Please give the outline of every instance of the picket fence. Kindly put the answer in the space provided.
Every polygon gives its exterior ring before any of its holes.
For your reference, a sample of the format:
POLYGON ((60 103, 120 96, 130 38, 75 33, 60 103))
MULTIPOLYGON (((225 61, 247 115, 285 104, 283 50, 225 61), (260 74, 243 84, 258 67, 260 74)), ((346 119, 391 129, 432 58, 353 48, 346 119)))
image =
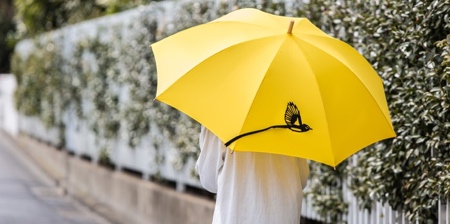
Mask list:
MULTIPOLYGON (((148 141, 141 144, 138 148, 132 149, 128 148, 125 139, 118 139, 112 142, 112 149, 110 153, 112 161, 117 167, 131 169, 141 172, 144 180, 157 173, 165 180, 175 182, 177 190, 182 192, 188 186, 200 189, 202 188, 197 178, 191 176, 195 161, 190 160, 180 171, 173 168, 173 158, 176 158, 177 151, 171 142, 165 140, 158 152, 163 152, 163 155, 158 155, 147 137, 148 141), (165 158, 163 163, 158 167, 154 166, 156 156, 165 158)), ((344 196, 344 200, 348 205, 348 213, 344 215, 344 220, 349 224, 419 224, 419 222, 411 222, 406 219, 405 214, 400 211, 395 211, 388 205, 373 201, 372 211, 360 209, 358 205, 358 200, 347 187, 345 184, 343 187, 344 196)), ((68 117, 71 121, 66 128, 66 143, 65 148, 76 155, 81 155, 91 157, 95 163, 99 153, 98 143, 107 140, 96 139, 95 135, 88 130, 82 121, 77 121, 68 117)), ((59 144, 58 139, 59 134, 57 129, 47 129, 39 119, 19 115, 19 123, 18 128, 21 132, 38 139, 54 144, 59 144)), ((329 218, 325 217, 320 217, 312 205, 312 200, 309 196, 303 199, 302 212, 302 216, 312 220, 327 222, 329 223, 329 218)), ((440 201, 438 209, 440 216, 437 224, 450 224, 450 201, 447 199, 440 201)), ((357 161, 355 156, 349 160, 357 161)), ((351 180, 349 178, 345 181, 349 184, 351 180)), ((157 131, 156 126, 152 130, 157 131)))
MULTIPOLYGON (((376 201, 373 202, 371 211, 359 208, 359 199, 354 196, 348 187, 351 182, 351 177, 349 177, 344 180, 346 184, 343 185, 343 199, 348 205, 348 213, 343 215, 344 221, 348 224, 421 224, 424 222, 414 221, 409 221, 402 211, 394 210, 387 204, 383 204, 376 201)), ((432 224, 450 224, 450 200, 448 199, 439 200, 438 209, 438 222, 432 224)), ((321 217, 317 214, 312 205, 312 199, 307 197, 303 204, 302 211, 303 216, 313 220, 322 221, 330 224, 329 217, 321 217)), ((357 154, 349 158, 350 163, 356 166, 357 160, 357 154)))

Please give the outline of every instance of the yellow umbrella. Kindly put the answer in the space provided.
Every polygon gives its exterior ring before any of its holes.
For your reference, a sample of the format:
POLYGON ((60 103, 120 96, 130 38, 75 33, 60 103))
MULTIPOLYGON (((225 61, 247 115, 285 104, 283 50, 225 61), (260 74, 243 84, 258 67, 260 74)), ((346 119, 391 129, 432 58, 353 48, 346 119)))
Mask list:
POLYGON ((277 16, 254 9, 239 9, 215 20, 180 32, 151 45, 155 56, 158 75, 158 83, 156 99, 174 107, 201 123, 214 133, 233 150, 272 153, 300 157, 320 162, 334 167, 345 159, 359 150, 377 141, 396 136, 392 126, 381 79, 367 61, 357 51, 347 44, 324 33, 305 18, 297 18, 277 16))

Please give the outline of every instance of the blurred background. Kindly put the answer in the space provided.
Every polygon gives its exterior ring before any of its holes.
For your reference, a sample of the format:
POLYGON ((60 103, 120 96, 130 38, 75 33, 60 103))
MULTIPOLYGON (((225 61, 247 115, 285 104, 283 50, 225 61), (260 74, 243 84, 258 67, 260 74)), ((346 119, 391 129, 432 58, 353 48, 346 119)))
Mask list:
POLYGON ((0 0, 0 128, 23 146, 24 150, 55 178, 56 183, 74 195, 84 195, 108 205, 128 220, 138 223, 159 218, 155 223, 209 223, 215 197, 201 188, 193 166, 200 150, 197 145, 199 124, 170 107, 153 100, 156 90, 156 70, 150 44, 181 30, 207 22, 238 8, 251 7, 279 15, 306 17, 325 32, 348 43, 361 52, 382 77, 393 123, 398 137, 369 146, 334 169, 311 161, 311 175, 302 210, 305 222, 344 223, 450 223, 449 189, 450 184, 450 0, 407 1, 367 0, 181 0, 174 1, 128 0, 0 0), (155 190, 149 183, 172 191, 155 190))

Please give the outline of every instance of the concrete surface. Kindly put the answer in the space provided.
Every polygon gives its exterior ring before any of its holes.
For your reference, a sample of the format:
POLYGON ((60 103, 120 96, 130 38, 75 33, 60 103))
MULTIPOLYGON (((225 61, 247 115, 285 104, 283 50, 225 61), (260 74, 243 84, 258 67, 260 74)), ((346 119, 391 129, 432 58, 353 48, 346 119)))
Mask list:
POLYGON ((94 213, 84 206, 62 192, 42 171, 19 150, 16 147, 4 133, 0 131, 0 224, 29 224, 33 223, 38 224, 110 224, 110 222, 94 213))
POLYGON ((114 171, 74 156, 68 155, 65 151, 57 149, 24 135, 20 134, 16 137, 9 138, 16 143, 18 148, 35 161, 49 174, 58 186, 97 213, 107 217, 112 223, 135 224, 210 224, 212 219, 214 204, 212 200, 185 193, 179 192, 169 187, 164 186, 118 171, 114 171))

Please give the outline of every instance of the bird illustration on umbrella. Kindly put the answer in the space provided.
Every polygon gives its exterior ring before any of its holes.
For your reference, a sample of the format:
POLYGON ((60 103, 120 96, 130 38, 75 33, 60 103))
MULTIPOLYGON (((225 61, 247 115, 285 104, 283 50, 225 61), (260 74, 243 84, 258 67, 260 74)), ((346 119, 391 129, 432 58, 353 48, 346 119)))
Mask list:
POLYGON ((299 132, 305 132, 313 129, 308 125, 302 123, 302 119, 300 115, 300 112, 296 105, 292 102, 289 102, 285 113, 285 121, 288 126, 292 131, 299 132))
POLYGON ((300 115, 300 112, 298 108, 293 102, 289 102, 286 109, 285 113, 284 118, 286 125, 275 125, 265 128, 245 133, 241 134, 237 136, 225 143, 225 146, 228 146, 235 141, 241 138, 246 136, 251 135, 265 131, 275 128, 286 128, 292 130, 290 131, 299 132, 306 132, 312 130, 313 130, 309 125, 305 124, 302 123, 302 119, 300 115))

